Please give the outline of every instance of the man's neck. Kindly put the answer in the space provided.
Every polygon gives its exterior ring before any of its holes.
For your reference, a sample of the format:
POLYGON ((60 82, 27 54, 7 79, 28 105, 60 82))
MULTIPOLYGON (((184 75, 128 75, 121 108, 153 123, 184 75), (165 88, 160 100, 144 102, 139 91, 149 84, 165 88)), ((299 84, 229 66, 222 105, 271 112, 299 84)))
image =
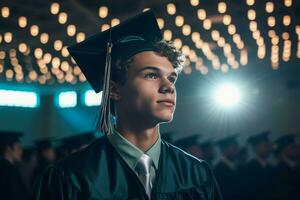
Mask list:
POLYGON ((138 128, 134 127, 126 126, 123 124, 121 124, 117 123, 116 128, 116 129, 121 135, 138 148, 145 152, 150 149, 157 140, 159 136, 159 125, 149 128, 138 128))

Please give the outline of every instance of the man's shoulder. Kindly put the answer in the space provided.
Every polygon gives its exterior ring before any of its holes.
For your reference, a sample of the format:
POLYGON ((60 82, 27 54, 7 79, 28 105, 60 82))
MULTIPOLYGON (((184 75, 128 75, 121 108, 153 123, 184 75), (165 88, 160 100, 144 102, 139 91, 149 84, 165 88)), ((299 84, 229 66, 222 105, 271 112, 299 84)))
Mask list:
POLYGON ((4 175, 2 176, 6 175, 4 176, 10 176, 16 173, 17 169, 16 167, 7 160, 3 158, 0 158, 0 172, 1 176, 4 175))
POLYGON ((200 185, 207 182, 212 181, 213 173, 209 165, 205 160, 199 159, 177 147, 164 141, 162 142, 164 151, 163 155, 164 163, 163 170, 166 175, 164 176, 172 176, 176 177, 180 180, 188 180, 192 182, 196 185, 200 185))
POLYGON ((9 161, 4 158, 0 156, 0 166, 3 167, 8 167, 9 165, 9 167, 13 165, 9 162, 9 161))
POLYGON ((65 158, 57 162, 55 165, 58 168, 71 168, 69 169, 76 168, 83 168, 92 164, 93 163, 97 163, 104 153, 105 154, 110 149, 109 147, 109 143, 106 137, 107 136, 103 136, 99 138, 98 138, 93 142, 89 145, 83 149, 77 152, 73 153, 65 158))
POLYGON ((196 167, 202 167, 206 168, 208 167, 208 163, 207 162, 192 155, 188 153, 176 146, 169 143, 165 141, 162 141, 164 148, 165 146, 166 151, 165 151, 169 158, 170 158, 175 162, 179 163, 182 165, 184 165, 196 167))

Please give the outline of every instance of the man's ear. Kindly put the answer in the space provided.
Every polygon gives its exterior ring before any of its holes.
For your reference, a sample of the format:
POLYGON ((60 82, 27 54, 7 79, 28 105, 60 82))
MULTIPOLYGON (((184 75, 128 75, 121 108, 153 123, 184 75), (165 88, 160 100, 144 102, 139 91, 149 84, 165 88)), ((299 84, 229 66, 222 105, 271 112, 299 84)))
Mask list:
POLYGON ((110 94, 109 92, 110 99, 114 100, 118 100, 120 99, 120 95, 119 84, 115 83, 117 82, 111 81, 110 82, 110 94))

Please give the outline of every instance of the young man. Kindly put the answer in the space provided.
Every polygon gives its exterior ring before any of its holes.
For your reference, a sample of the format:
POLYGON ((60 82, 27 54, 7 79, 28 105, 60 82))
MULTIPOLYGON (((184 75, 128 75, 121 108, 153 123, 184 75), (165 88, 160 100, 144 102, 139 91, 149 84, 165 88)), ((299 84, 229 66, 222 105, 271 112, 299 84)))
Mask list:
POLYGON ((241 184, 239 183, 240 179, 240 174, 237 161, 239 151, 239 147, 238 143, 237 138, 238 135, 234 135, 228 136, 217 141, 217 145, 219 146, 221 154, 221 158, 220 159, 216 164, 214 168, 215 175, 217 178, 220 184, 220 188, 224 199, 243 199, 240 196, 241 184))
POLYGON ((44 172, 47 167, 55 162, 56 158, 56 153, 53 143, 54 145, 54 138, 46 138, 42 139, 35 141, 35 145, 37 152, 37 164, 33 172, 32 185, 38 177, 44 172))
POLYGON ((272 165, 268 161, 269 158, 272 152, 271 143, 269 139, 270 131, 266 131, 253 135, 248 138, 248 142, 249 142, 252 148, 255 157, 251 159, 245 166, 243 170, 245 175, 244 177, 248 184, 245 188, 245 195, 248 197, 245 199, 255 199, 259 200, 266 199, 274 199, 273 195, 275 194, 274 189, 274 182, 275 184, 274 175, 274 169, 272 165))
POLYGON ((175 84, 181 65, 180 53, 166 42, 161 41, 162 37, 155 18, 152 12, 148 11, 129 20, 125 21, 119 25, 69 48, 71 54, 96 92, 103 90, 101 118, 101 129, 105 134, 83 150, 74 154, 47 170, 36 185, 34 193, 34 199, 52 200, 103 199, 196 199, 211 200, 221 199, 216 181, 212 172, 206 163, 191 156, 164 141, 160 137, 159 124, 172 120, 176 102, 176 93, 175 84), (115 127, 111 126, 110 117, 110 107, 116 119, 115 127))
POLYGON ((286 134, 281 136, 276 140, 274 145, 273 145, 276 156, 278 160, 278 163, 275 169, 275 175, 277 184, 277 188, 276 190, 278 194, 278 199, 286 199, 295 200, 299 198, 300 194, 299 190, 300 186, 299 179, 300 181, 300 165, 298 162, 298 152, 299 150, 297 146, 297 134, 286 134))
POLYGON ((15 200, 22 200, 27 198, 26 189, 21 177, 21 175, 16 165, 21 161, 23 149, 21 143, 19 139, 23 134, 16 132, 0 131, 0 199, 15 200))

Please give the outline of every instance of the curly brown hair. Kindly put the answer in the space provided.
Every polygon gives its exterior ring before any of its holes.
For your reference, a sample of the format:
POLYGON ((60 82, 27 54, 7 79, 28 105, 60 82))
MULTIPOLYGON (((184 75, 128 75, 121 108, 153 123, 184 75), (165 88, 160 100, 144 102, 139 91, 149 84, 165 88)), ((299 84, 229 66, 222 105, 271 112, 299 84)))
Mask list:
MULTIPOLYGON (((183 68, 183 64, 185 60, 185 58, 181 51, 175 48, 173 44, 173 42, 169 41, 162 40, 154 44, 154 51, 161 55, 162 56, 169 58, 168 59, 172 64, 178 74, 180 74, 183 68)), ((117 60, 112 63, 112 75, 111 80, 112 80, 122 85, 126 82, 126 73, 128 69, 128 68, 133 61, 133 57, 129 59, 124 61, 125 60, 117 60)))

